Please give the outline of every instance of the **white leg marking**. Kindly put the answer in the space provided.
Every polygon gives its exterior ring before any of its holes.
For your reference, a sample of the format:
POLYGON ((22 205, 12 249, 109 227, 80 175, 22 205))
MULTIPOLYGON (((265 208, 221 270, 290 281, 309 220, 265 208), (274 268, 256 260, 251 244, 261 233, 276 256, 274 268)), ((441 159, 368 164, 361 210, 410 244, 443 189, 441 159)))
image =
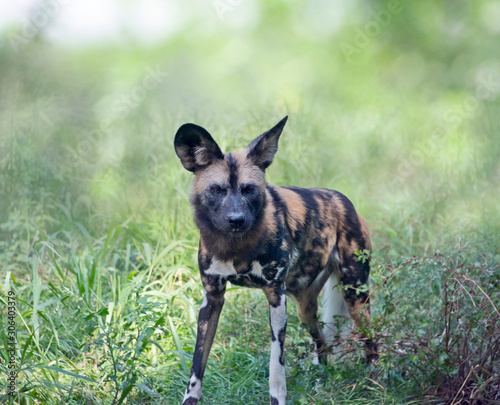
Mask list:
POLYGON ((190 398, 194 398, 199 399, 201 398, 202 389, 201 380, 200 380, 194 375, 192 375, 189 381, 189 384, 186 390, 185 396, 184 397, 183 402, 190 398))
MULTIPOLYGON (((270 396, 278 400, 278 405, 285 405, 286 393, 286 385, 285 366, 281 362, 282 347, 280 341, 280 333, 286 326, 286 322, 287 318, 286 313, 286 296, 284 293, 280 298, 280 304, 276 307, 270 306, 270 320, 272 332, 274 339, 271 344, 270 367, 270 376, 269 380, 270 396)), ((284 349, 284 341, 283 343, 283 351, 284 349)))
POLYGON ((338 315, 345 317, 350 318, 342 293, 338 287, 338 279, 333 273, 326 282, 323 291, 324 291, 322 304, 323 308, 322 322, 324 323, 323 333, 324 333, 326 343, 331 344, 337 335, 344 336, 349 333, 349 327, 343 327, 339 332, 337 326, 337 321, 334 317, 338 315))
POLYGON ((206 307, 208 303, 207 298, 207 293, 205 288, 203 288, 203 295, 204 297, 202 303, 200 307, 200 310, 206 307))
POLYGON ((320 365, 319 357, 318 352, 319 352, 318 345, 319 344, 315 343, 315 354, 312 361, 313 365, 320 365))

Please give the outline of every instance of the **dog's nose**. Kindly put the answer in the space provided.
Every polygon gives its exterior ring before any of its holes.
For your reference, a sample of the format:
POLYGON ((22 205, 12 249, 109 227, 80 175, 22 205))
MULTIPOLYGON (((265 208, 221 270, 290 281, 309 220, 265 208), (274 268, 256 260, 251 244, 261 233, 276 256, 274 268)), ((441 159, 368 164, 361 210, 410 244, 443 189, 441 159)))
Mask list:
POLYGON ((230 225, 233 229, 241 228, 245 222, 245 216, 241 213, 236 213, 234 214, 229 214, 227 218, 230 225))

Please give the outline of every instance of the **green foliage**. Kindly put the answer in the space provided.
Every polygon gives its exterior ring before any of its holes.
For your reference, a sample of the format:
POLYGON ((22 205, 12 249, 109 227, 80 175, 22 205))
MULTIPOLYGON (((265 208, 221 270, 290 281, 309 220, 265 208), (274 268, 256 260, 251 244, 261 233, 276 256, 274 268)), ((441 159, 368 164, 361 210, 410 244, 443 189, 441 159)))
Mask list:
POLYGON ((356 251, 355 253, 357 262, 358 261, 359 261, 364 264, 365 263, 371 258, 371 253, 368 249, 364 249, 361 251, 356 251))
MULTIPOLYGON (((411 257, 395 267, 383 266, 395 276, 378 284, 376 312, 374 328, 381 339, 383 354, 377 367, 387 381, 404 382, 417 391, 432 393, 446 399, 456 395, 461 401, 468 396, 475 403, 494 403, 499 392, 495 386, 498 382, 497 368, 500 361, 500 356, 497 348, 500 343, 498 302, 500 302, 498 264, 492 253, 481 251, 473 240, 467 247, 459 246, 447 253, 425 258, 411 257)), ((480 239, 482 244, 488 239, 480 239)))

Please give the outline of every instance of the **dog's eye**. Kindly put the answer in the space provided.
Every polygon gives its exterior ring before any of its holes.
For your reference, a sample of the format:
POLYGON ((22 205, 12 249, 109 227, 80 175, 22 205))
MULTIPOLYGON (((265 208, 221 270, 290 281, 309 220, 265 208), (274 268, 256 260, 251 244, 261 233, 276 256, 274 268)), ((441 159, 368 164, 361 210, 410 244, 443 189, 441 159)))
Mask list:
POLYGON ((244 195, 245 194, 249 194, 253 192, 254 188, 255 187, 250 186, 246 186, 243 190, 244 195))
POLYGON ((220 194, 221 190, 220 187, 216 186, 212 187, 211 186, 211 191, 215 194, 220 194))

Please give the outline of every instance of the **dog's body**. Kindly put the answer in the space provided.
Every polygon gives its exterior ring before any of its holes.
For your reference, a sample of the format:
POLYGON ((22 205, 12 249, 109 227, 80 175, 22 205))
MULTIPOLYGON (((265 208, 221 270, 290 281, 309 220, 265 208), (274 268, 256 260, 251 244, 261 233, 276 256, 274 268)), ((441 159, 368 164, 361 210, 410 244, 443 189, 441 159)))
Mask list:
MULTIPOLYGON (((261 288, 269 301, 271 330, 270 393, 271 405, 285 405, 286 387, 284 360, 284 344, 287 320, 286 311, 286 292, 296 298, 300 322, 306 324, 315 343, 319 360, 326 364, 325 346, 336 333, 334 315, 349 315, 357 327, 369 327, 370 317, 368 292, 355 288, 368 283, 369 259, 358 261, 355 252, 371 248, 369 233, 365 222, 356 212, 351 202, 342 194, 333 190, 274 186, 265 183, 264 170, 270 165, 277 150, 278 140, 286 121, 286 117, 272 129, 258 137, 243 151, 223 154, 213 139, 204 129, 193 124, 185 124, 178 130, 174 142, 177 154, 185 168, 195 173, 194 185, 191 198, 195 211, 195 219, 200 231, 199 267, 204 290, 204 298, 199 315, 197 340, 189 382, 182 405, 196 405, 201 397, 201 383, 222 308, 227 280, 236 285, 261 288), (321 330, 317 319, 318 295, 325 285, 323 303, 324 309, 323 320, 325 327, 321 330), (338 289, 339 282, 348 288, 338 289)), ((369 358, 376 356, 374 343, 367 338, 366 349, 369 358)))

